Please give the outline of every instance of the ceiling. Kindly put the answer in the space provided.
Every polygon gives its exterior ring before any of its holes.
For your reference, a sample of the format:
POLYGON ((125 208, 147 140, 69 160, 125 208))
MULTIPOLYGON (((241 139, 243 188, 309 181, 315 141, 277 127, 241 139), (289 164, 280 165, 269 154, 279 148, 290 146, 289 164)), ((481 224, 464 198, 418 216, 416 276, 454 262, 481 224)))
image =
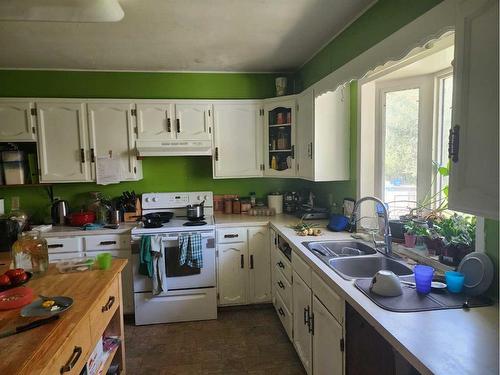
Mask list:
POLYGON ((15 68, 160 71, 230 71, 253 72, 287 72, 296 70, 338 33, 376 1, 372 0, 153 0, 119 0, 125 14, 123 21, 112 23, 77 23, 0 21, 0 68, 15 68))

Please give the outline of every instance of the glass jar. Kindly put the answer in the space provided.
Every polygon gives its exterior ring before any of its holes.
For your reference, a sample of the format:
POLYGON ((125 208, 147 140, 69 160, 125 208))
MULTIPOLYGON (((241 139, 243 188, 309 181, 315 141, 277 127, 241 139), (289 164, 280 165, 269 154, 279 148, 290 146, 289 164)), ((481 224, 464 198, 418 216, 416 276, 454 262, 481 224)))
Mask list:
POLYGON ((47 241, 41 237, 39 231, 22 232, 18 237, 18 240, 13 244, 11 253, 15 268, 21 268, 29 272, 36 274, 42 274, 47 271, 48 265, 48 252, 47 241))
POLYGON ((88 205, 88 210, 94 212, 96 217, 95 223, 100 224, 106 224, 109 222, 109 218, 111 207, 104 202, 101 192, 90 192, 91 197, 91 201, 88 205))

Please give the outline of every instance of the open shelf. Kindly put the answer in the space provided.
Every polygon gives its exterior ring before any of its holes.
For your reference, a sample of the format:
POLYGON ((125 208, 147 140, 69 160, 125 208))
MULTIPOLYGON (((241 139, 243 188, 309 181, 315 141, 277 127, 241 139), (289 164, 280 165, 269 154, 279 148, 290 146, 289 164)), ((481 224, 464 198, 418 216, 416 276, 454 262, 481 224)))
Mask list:
POLYGON ((269 150, 270 153, 274 153, 285 152, 292 152, 292 150, 290 149, 286 149, 282 150, 269 150))
POLYGON ((291 123, 288 123, 284 124, 271 124, 270 123, 269 128, 282 127, 290 127, 291 125, 291 123))
POLYGON ((102 374, 106 374, 112 363, 116 353, 120 347, 120 345, 109 352, 108 356, 102 368, 103 368, 102 374))

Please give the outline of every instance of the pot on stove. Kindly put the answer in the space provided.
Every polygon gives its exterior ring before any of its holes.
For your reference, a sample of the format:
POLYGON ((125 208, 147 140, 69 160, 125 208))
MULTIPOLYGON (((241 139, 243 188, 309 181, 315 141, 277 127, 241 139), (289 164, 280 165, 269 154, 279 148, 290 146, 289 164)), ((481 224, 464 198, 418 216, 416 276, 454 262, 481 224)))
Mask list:
POLYGON ((203 201, 199 204, 188 205, 186 208, 187 210, 187 218, 192 221, 204 219, 204 202, 206 201, 203 201))

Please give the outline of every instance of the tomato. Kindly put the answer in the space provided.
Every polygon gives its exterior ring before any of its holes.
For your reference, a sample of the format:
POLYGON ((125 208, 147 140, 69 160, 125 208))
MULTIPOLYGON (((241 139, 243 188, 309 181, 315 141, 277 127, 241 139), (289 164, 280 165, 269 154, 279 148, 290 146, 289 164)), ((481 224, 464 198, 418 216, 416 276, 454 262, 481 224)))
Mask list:
POLYGON ((28 275, 24 272, 19 275, 12 278, 12 282, 16 284, 23 283, 21 282, 26 282, 28 278, 28 275))
POLYGON ((18 277, 24 273, 25 273, 24 270, 25 269, 19 268, 15 269, 10 269, 4 273, 8 276, 8 277, 12 279, 16 277, 18 277))
POLYGON ((6 274, 2 274, 1 276, 0 274, 0 286, 7 286, 11 284, 11 282, 10 278, 6 274))

